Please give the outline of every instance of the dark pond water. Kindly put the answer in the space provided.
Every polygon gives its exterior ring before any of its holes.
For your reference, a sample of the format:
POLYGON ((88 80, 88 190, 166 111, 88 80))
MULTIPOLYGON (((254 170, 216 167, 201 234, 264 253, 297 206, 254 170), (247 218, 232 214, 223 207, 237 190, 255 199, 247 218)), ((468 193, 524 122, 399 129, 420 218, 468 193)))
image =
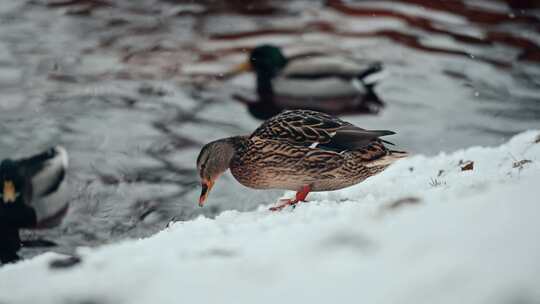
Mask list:
MULTIPOLYGON (((249 116, 244 106, 231 98, 233 93, 252 94, 254 76, 247 74, 229 78, 222 77, 230 68, 244 60, 249 49, 261 43, 279 44, 289 54, 317 50, 347 53, 362 59, 384 62, 387 76, 377 87, 377 92, 387 105, 379 115, 346 116, 348 120, 368 128, 384 128, 398 131, 393 140, 403 148, 418 153, 432 154, 477 145, 497 145, 523 130, 540 127, 540 11, 536 1, 433 1, 413 0, 391 1, 177 1, 48 0, 16 1, 0 0, 0 158, 27 155, 50 145, 62 144, 70 151, 71 163, 69 179, 73 197, 70 213, 61 227, 47 231, 25 231, 24 238, 45 238, 58 242, 57 251, 70 252, 77 246, 93 246, 128 238, 148 236, 165 227, 170 220, 186 220, 202 214, 212 216, 226 209, 249 210, 274 201, 281 191, 256 191, 242 188, 228 174, 219 181, 206 208, 196 207, 198 192, 194 163, 201 145, 216 138, 251 132, 260 122, 249 116)), ((47 249, 23 249, 23 255, 28 257, 47 249)))

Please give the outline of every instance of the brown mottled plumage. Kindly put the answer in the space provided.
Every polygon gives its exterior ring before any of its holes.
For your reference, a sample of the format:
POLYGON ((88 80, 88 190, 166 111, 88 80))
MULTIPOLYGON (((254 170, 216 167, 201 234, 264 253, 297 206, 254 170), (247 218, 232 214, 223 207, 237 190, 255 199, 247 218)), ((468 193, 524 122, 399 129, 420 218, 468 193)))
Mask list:
POLYGON ((295 200, 288 200, 276 209, 303 201, 309 191, 325 191, 341 189, 358 183, 383 170, 394 161, 406 155, 405 153, 388 149, 384 143, 391 144, 378 138, 395 133, 390 131, 371 131, 362 129, 332 116, 319 112, 303 110, 291 110, 282 113, 266 121, 249 136, 239 136, 222 139, 209 143, 202 150, 196 163, 202 180, 203 191, 199 203, 203 204, 214 182, 220 174, 230 168, 233 176, 244 186, 259 189, 285 189, 299 191, 295 200))

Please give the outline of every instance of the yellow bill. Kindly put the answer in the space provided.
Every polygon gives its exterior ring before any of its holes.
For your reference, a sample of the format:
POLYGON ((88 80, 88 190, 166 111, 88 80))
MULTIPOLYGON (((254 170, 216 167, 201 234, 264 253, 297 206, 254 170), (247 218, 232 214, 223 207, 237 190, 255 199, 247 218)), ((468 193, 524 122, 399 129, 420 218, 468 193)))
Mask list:
POLYGON ((12 181, 4 181, 3 190, 3 199, 4 203, 11 203, 15 202, 17 195, 15 188, 15 187, 12 181))
POLYGON ((203 207, 204 203, 206 200, 210 191, 212 188, 214 184, 214 181, 204 180, 201 182, 202 190, 199 200, 199 206, 202 207, 203 207))
POLYGON ((245 61, 234 68, 231 72, 231 74, 237 74, 250 71, 252 70, 252 67, 249 61, 245 61))

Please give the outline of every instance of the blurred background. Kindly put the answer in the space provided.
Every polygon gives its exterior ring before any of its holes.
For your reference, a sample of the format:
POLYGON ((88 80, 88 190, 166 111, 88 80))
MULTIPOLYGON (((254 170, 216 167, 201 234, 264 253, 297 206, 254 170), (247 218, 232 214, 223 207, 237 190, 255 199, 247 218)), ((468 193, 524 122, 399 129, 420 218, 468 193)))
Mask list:
POLYGON ((56 144, 63 144, 70 154, 69 182, 73 192, 70 210, 62 226, 48 231, 23 231, 23 239, 49 239, 59 244, 54 248, 26 248, 20 253, 27 258, 48 249, 68 253, 78 246, 94 246, 124 239, 148 236, 166 227, 169 222, 188 220, 201 214, 212 216, 229 209, 245 211, 273 202, 283 191, 257 191, 241 187, 229 174, 220 179, 204 209, 197 206, 199 186, 194 162, 202 145, 217 138, 250 133, 262 122, 247 112, 246 105, 233 96, 254 96, 255 79, 253 73, 229 74, 233 67, 246 60, 251 48, 268 43, 279 45, 286 54, 309 52, 345 53, 358 59, 384 63, 385 78, 378 82, 375 92, 385 105, 377 114, 348 113, 344 118, 364 128, 389 129, 399 133, 391 138, 402 149, 429 155, 477 145, 497 145, 525 129, 540 128, 540 2, 531 0, 292 1, 65 0, 0 1, 0 158, 26 156, 56 144))

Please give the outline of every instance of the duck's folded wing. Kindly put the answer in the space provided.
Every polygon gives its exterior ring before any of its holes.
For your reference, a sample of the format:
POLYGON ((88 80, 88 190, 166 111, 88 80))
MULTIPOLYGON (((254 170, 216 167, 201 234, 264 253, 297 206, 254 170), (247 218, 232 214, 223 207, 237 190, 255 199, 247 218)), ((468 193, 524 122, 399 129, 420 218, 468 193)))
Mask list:
POLYGON ((25 173, 31 180, 33 195, 34 198, 42 197, 50 194, 56 191, 64 181, 65 176, 68 164, 68 158, 66 150, 63 148, 58 146, 31 157, 19 160, 19 164, 23 169, 25 173))
POLYGON ((54 147, 44 152, 28 158, 22 159, 18 161, 20 166, 24 171, 24 175, 28 177, 32 186, 32 207, 35 209, 38 221, 38 226, 45 227, 49 227, 57 225, 67 210, 68 204, 65 186, 66 171, 68 166, 68 156, 66 150, 61 147, 54 147))
POLYGON ((366 130, 353 126, 351 127, 345 127, 337 131, 328 144, 330 148, 351 150, 366 148, 375 143, 383 143, 393 144, 391 143, 380 139, 380 137, 396 134, 395 132, 387 130, 366 130))
POLYGON ((327 150, 338 151, 360 149, 370 146, 373 143, 381 143, 380 137, 395 134, 394 132, 385 130, 365 130, 342 120, 320 112, 304 110, 290 110, 277 115, 263 123, 251 136, 266 139, 276 140, 299 146, 309 146, 327 150))
POLYGON ((346 78, 357 78, 361 79, 368 75, 382 70, 382 65, 378 63, 369 62, 371 63, 361 62, 348 57, 338 56, 309 56, 311 57, 299 58, 290 61, 284 69, 281 75, 284 77, 296 79, 316 79, 333 77, 346 78))

